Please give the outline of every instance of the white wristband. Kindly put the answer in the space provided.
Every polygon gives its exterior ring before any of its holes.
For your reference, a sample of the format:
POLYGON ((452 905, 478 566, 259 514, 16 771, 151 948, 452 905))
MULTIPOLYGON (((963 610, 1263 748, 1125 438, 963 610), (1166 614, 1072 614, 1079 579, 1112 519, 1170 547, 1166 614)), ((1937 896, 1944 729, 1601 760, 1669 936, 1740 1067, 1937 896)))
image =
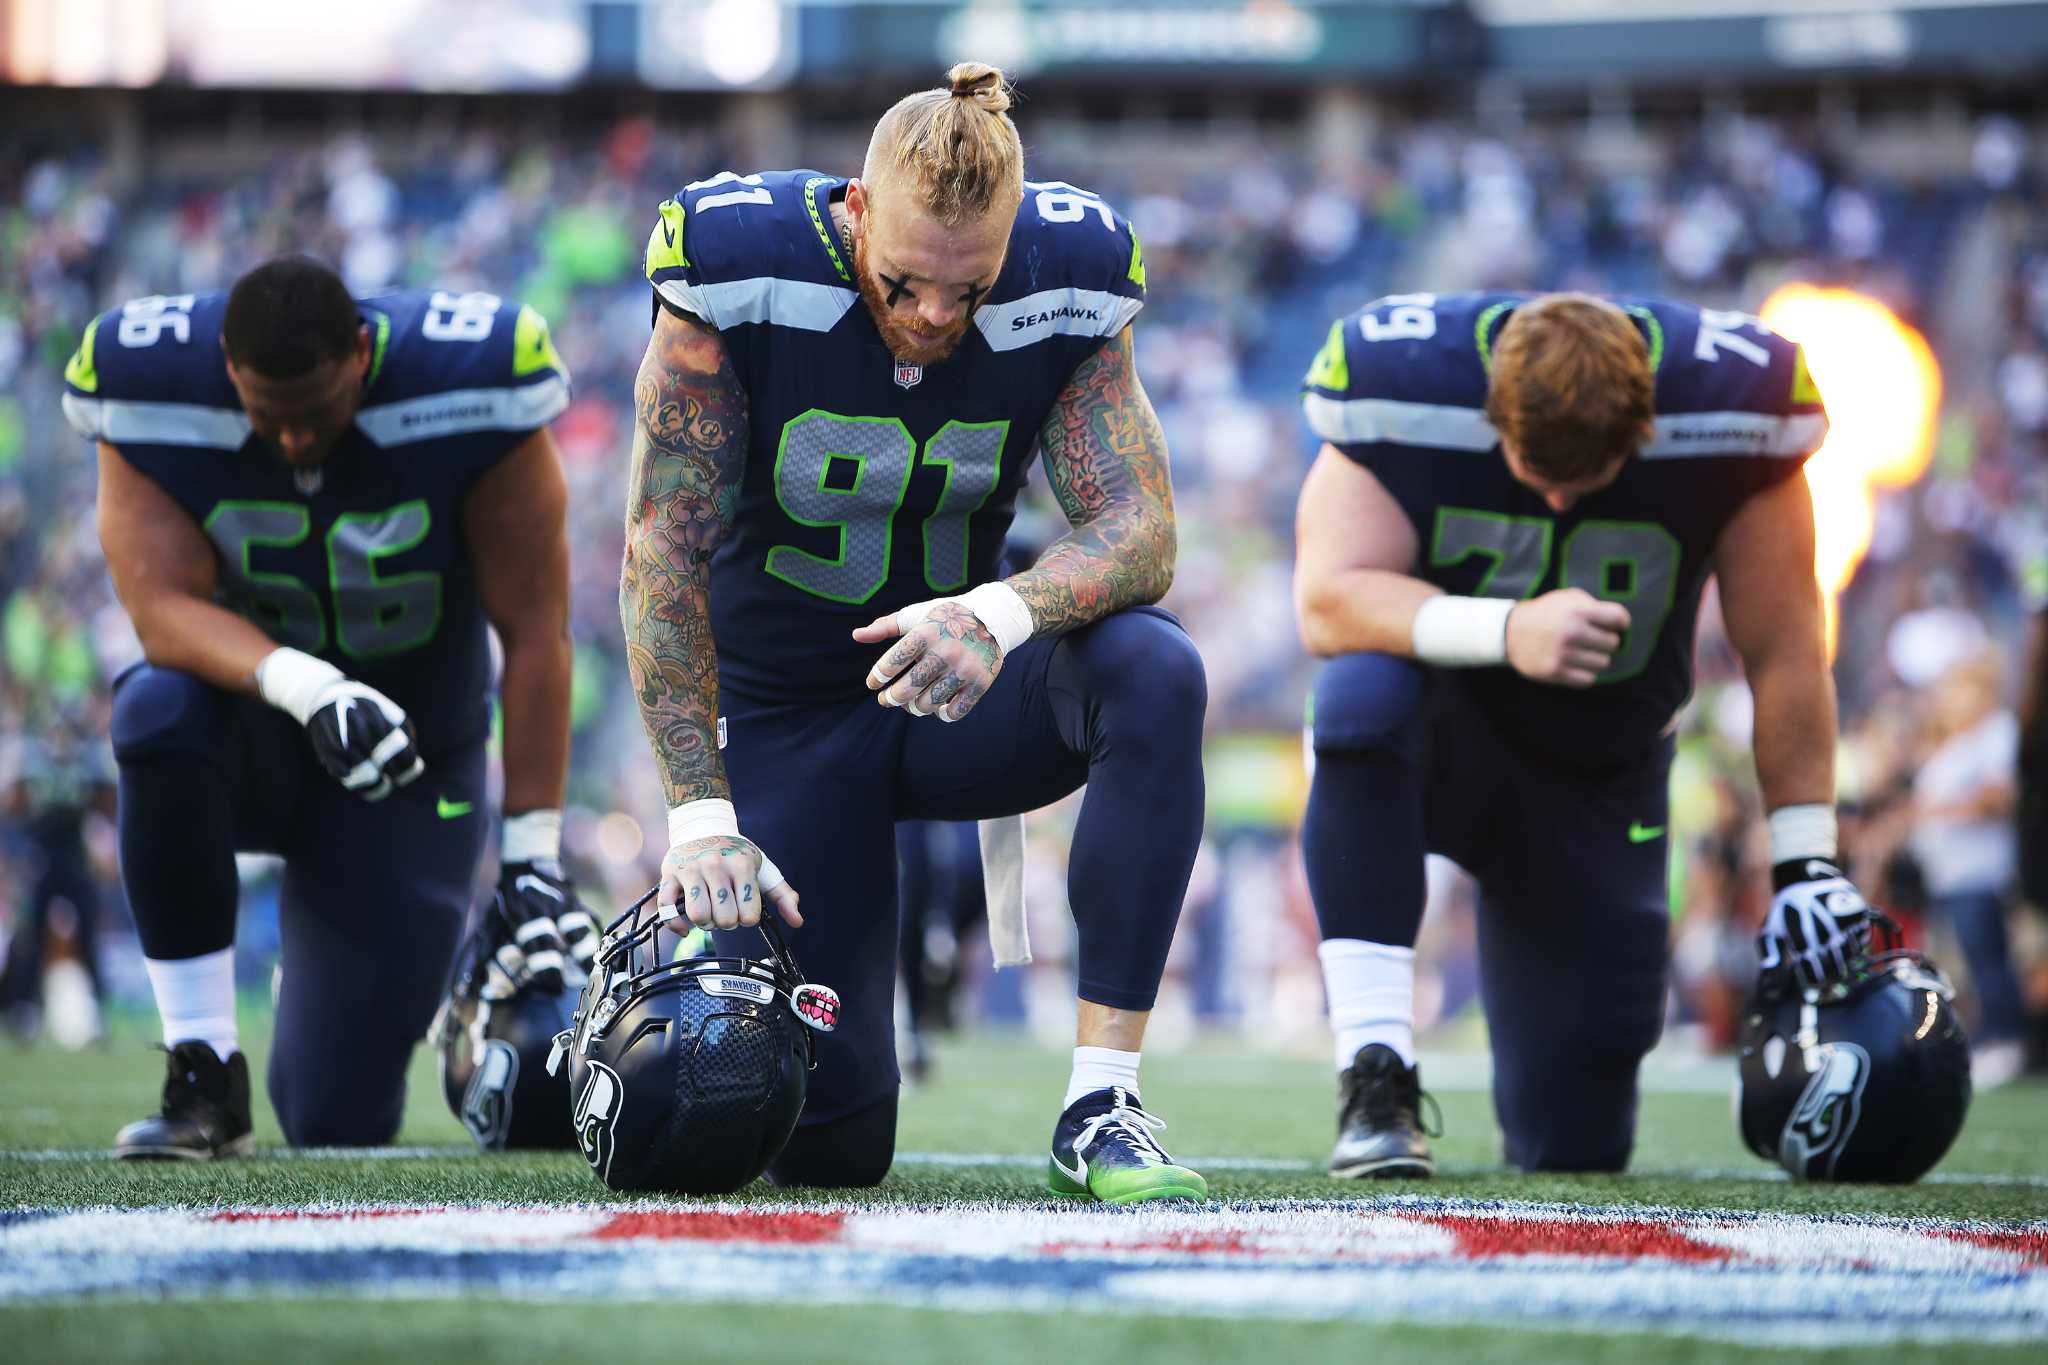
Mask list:
POLYGON ((1824 802, 1781 807, 1769 813, 1767 824, 1770 844, 1770 859, 1773 865, 1803 859, 1816 858, 1834 862, 1838 860, 1838 825, 1835 807, 1824 802))
POLYGON ((560 860, 562 813, 557 809, 539 809, 504 818, 500 857, 502 863, 525 863, 560 860))
MULTIPOLYGON (((729 799, 708 798, 685 803, 668 811, 669 841, 671 849, 692 840, 723 835, 739 836, 735 807, 729 799)), ((757 879, 759 886, 765 892, 777 890, 787 880, 766 853, 762 851, 757 879)))
POLYGON ((673 847, 698 839, 723 835, 739 834, 735 808, 730 800, 713 798, 687 802, 668 811, 669 844, 673 847))
POLYGON ((1415 658, 1424 662, 1447 667, 1473 667, 1499 665, 1507 661, 1506 637, 1508 618, 1516 603, 1512 600, 1442 595, 1429 598, 1417 609, 1412 626, 1412 648, 1415 658))
POLYGON ((269 654, 256 666, 255 677, 259 693, 267 703, 292 715, 302 725, 308 723, 317 705, 320 693, 331 684, 343 680, 345 675, 332 664, 293 648, 279 647, 269 654))
POLYGON ((1028 607, 1018 593, 1005 582, 997 581, 976 586, 960 599, 982 621, 1006 656, 1031 638, 1035 627, 1028 607))

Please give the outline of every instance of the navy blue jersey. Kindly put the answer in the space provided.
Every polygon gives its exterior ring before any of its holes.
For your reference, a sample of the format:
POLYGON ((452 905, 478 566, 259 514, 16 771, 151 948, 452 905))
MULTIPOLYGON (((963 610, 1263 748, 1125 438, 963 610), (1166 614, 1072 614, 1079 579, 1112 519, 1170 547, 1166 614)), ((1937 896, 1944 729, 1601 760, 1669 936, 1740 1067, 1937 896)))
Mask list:
POLYGON ((568 406, 569 381, 539 313, 492 295, 394 291, 358 301, 372 341, 372 361, 357 419, 318 471, 295 471, 255 438, 226 372, 220 336, 226 293, 141 298, 93 321, 66 372, 65 411, 79 433, 106 443, 178 502, 204 530, 218 553, 220 599, 285 644, 313 653, 390 696, 412 716, 427 752, 475 739, 487 726, 491 655, 461 521, 465 495, 506 453, 568 406))
POLYGON ((647 276, 663 304, 717 328, 749 397, 750 443, 735 528, 711 562, 711 610, 722 684, 764 699, 858 696, 879 648, 851 641, 850 630, 913 601, 960 592, 997 577, 1004 537, 1041 427, 1076 367, 1129 324, 1145 298, 1142 255, 1128 225, 1096 196, 1062 183, 1027 183, 1002 270, 951 358, 929 367, 898 363, 857 294, 850 255, 833 227, 829 206, 847 182, 806 170, 741 176, 728 173, 688 186, 663 204, 647 249, 647 276))
POLYGON ((1313 432, 1373 473, 1404 510, 1418 535, 1419 559, 1412 572, 1451 593, 1517 599, 1572 585, 1628 606, 1632 624, 1610 666, 1591 689, 1536 684, 1507 668, 1473 670, 1463 679, 1501 729, 1523 745, 1584 768, 1623 762, 1650 749, 1691 693, 1695 615, 1717 541, 1739 508, 1753 494, 1797 472, 1826 435, 1827 421, 1799 349, 1752 317, 1661 300, 1616 300, 1646 334, 1655 380, 1656 435, 1611 484, 1559 514, 1511 476, 1484 411, 1491 344, 1523 294, 1393 295, 1337 322, 1306 380, 1304 407, 1313 432))

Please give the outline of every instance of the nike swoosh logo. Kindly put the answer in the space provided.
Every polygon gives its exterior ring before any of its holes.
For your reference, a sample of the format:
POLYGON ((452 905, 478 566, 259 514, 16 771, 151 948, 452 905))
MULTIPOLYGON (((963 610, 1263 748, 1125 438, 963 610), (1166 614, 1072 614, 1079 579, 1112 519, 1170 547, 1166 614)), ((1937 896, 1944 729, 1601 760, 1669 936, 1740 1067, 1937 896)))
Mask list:
POLYGON ((443 796, 437 798, 436 813, 443 820, 455 819, 470 813, 474 810, 474 802, 454 802, 443 796))
POLYGON ((1052 1154, 1052 1162, 1064 1174, 1078 1184, 1085 1186, 1087 1181, 1087 1162, 1075 1152, 1076 1167, 1070 1167, 1062 1160, 1056 1150, 1052 1154))
POLYGON ((1637 844, 1651 841, 1664 835, 1667 826, 1661 825, 1653 827, 1646 826, 1639 821, 1631 823, 1628 833, 1629 841, 1637 844))

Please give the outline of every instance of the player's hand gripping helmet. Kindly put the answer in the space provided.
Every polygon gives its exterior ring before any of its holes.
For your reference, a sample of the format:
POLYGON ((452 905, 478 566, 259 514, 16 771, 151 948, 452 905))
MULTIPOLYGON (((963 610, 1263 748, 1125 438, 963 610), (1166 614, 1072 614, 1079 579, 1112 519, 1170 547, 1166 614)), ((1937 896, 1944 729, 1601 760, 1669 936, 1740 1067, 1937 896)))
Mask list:
POLYGON ((785 1146, 802 1109, 815 1056, 812 1032, 835 1028, 841 1003, 831 988, 806 983, 771 918, 758 926, 770 952, 764 960, 733 956, 663 960, 661 934, 690 928, 671 909, 664 918, 651 890, 606 928, 571 1028, 557 1037, 555 1061, 566 1060, 574 1123, 587 1159, 596 1175, 614 1190, 660 1190, 696 1194, 729 1193, 757 1178, 785 1146))
POLYGON ((497 965, 495 951, 506 937, 489 913, 458 954, 452 985, 429 1031, 429 1041, 438 1049, 443 1092, 451 1109, 483 1149, 575 1147, 565 1080, 547 1069, 555 1036, 574 1021, 577 976, 549 987, 517 980, 497 965))
MULTIPOLYGON (((1928 959, 1915 952, 1895 950, 1864 958, 1848 980, 1821 990, 1801 990, 1780 978, 1766 981, 1744 1012, 1736 1108, 1743 1139, 1758 1156, 1779 1163, 1797 1179, 1911 1183, 1937 1164, 1961 1130, 1971 1097, 1968 1044, 1953 1006, 1953 988, 1928 959)), ((1875 924, 1897 940, 1897 924, 1873 911, 1875 924)))

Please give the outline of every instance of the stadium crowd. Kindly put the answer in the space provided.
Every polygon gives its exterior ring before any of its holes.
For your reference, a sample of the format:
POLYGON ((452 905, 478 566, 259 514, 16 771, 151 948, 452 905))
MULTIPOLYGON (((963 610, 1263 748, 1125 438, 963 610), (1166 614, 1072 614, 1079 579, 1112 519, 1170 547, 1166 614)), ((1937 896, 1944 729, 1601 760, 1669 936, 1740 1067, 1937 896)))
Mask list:
MULTIPOLYGON (((1843 771, 1858 883, 1924 920, 1941 960, 1966 978, 1989 1081, 2016 1068, 2027 1019, 2048 1011, 2048 979, 2018 966, 2042 958, 2010 896, 2014 666, 2025 612, 2048 594, 2048 182, 2015 125, 1983 123, 1970 163, 1920 183, 1887 180, 1811 129, 1731 117, 1671 135, 1636 127, 1614 155, 1615 132, 1580 121, 1491 133, 1465 122, 1386 127, 1339 164, 1311 164, 1291 140, 1231 139, 1228 175, 1200 173, 1203 157, 1026 121, 1034 175, 1089 185, 1127 211, 1144 243, 1151 287, 1137 354, 1173 451, 1182 551, 1171 605, 1200 644, 1209 670, 1211 819, 1160 1019, 1245 1025, 1282 1042, 1321 1039, 1314 931, 1293 838, 1303 785, 1297 729, 1313 666, 1296 641, 1289 592, 1292 505, 1313 446, 1300 424, 1294 389, 1333 318, 1379 293, 1485 287, 1661 292, 1747 310, 1787 278, 1848 285, 1877 296, 1930 335, 1947 380, 1934 464, 1916 485, 1882 497, 1871 552, 1840 604, 1843 771)), ((555 430, 571 477, 576 681, 569 853, 594 904, 615 908, 648 883, 660 851, 660 792, 624 679, 616 595, 631 387, 650 317, 639 257, 654 205, 680 184, 734 164, 720 139, 629 117, 588 136, 537 140, 488 124, 381 143, 349 135, 312 150, 199 173, 165 168, 119 182, 89 150, 0 156, 0 942, 12 939, 1 997, 19 1028, 33 1025, 45 944, 118 992, 140 982, 113 872, 106 685, 139 651, 108 586, 92 521, 93 457, 59 412, 61 370, 89 318, 122 298, 219 288, 264 256, 301 249, 335 261, 359 293, 397 284, 492 290, 535 304, 550 320, 579 395, 555 430)), ((1702 622, 1700 691, 1685 718, 1674 796, 1677 1018, 1713 1048, 1730 1043, 1766 887, 1759 812, 1746 758, 1746 693, 1710 607, 1702 622)), ((1441 875, 1423 949, 1425 1016, 1454 1019, 1476 990, 1471 918, 1455 876, 1441 875)), ((1061 1029, 1062 839, 1031 841, 1034 930, 1050 990, 1004 983, 987 998, 1061 1029)), ((1058 515, 1041 499, 1019 524, 1026 541, 1056 534, 1058 515)), ((251 914, 264 903, 260 869, 250 866, 251 914)), ((837 170, 858 145, 840 134, 837 170)))

